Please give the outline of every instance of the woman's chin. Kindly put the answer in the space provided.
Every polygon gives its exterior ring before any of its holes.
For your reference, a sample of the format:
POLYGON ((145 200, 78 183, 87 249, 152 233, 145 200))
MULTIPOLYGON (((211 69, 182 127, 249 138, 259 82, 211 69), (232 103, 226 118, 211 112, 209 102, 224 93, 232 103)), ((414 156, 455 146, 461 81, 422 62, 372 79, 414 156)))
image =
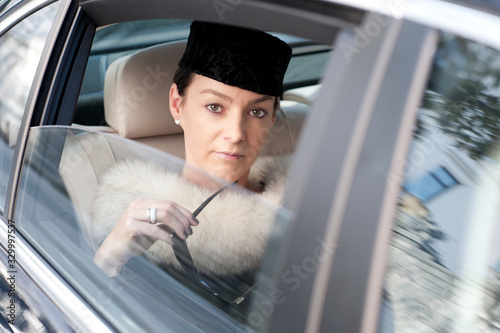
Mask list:
POLYGON ((224 174, 214 174, 216 177, 220 179, 229 183, 231 183, 236 181, 240 181, 241 175, 224 174))

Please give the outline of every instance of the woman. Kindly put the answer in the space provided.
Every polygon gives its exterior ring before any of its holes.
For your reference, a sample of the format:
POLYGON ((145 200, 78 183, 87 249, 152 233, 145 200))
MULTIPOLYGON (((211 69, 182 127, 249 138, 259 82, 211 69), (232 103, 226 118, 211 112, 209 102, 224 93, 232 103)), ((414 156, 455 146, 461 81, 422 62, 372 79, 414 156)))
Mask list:
MULTIPOLYGON (((187 164, 204 170, 231 183, 235 182, 276 205, 280 204, 285 180, 286 159, 261 159, 252 169, 274 123, 282 90, 282 81, 291 56, 291 49, 287 44, 275 37, 260 31, 199 22, 193 22, 185 52, 179 63, 169 95, 169 107, 175 122, 183 128, 187 164)), ((103 178, 94 206, 94 238, 99 247, 94 258, 95 263, 111 276, 118 274, 123 266, 134 256, 144 253, 158 264, 181 268, 172 248, 174 234, 182 240, 186 240, 199 273, 220 276, 235 276, 254 270, 258 267, 273 219, 272 210, 257 202, 251 202, 237 192, 225 192, 213 200, 199 216, 200 222, 191 212, 219 186, 188 167, 180 175, 166 171, 159 166, 140 161, 127 161, 113 166, 103 178)))

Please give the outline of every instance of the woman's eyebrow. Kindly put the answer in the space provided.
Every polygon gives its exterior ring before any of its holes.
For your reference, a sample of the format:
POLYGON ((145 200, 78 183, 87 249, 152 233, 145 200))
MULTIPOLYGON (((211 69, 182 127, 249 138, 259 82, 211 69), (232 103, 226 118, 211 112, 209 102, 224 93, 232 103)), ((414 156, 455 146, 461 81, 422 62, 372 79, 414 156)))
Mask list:
POLYGON ((225 100, 229 102, 232 102, 233 100, 232 98, 222 93, 212 89, 208 89, 204 90, 200 93, 208 93, 216 96, 225 100))
MULTIPOLYGON (((216 90, 208 88, 200 92, 202 93, 206 93, 211 94, 225 100, 229 102, 233 102, 233 99, 229 96, 222 93, 216 90)), ((262 96, 257 98, 249 102, 248 105, 252 105, 257 104, 261 102, 269 100, 273 100, 273 97, 268 95, 264 95, 262 96)))
POLYGON ((251 101, 250 101, 249 105, 257 104, 261 102, 269 100, 273 100, 273 97, 268 95, 264 95, 264 96, 258 98, 251 101))

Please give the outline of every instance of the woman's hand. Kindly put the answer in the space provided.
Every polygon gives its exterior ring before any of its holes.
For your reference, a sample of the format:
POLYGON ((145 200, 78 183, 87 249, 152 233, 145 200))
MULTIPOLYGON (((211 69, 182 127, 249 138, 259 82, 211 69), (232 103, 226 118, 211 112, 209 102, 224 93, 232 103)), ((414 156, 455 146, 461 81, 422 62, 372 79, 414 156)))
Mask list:
POLYGON ((172 235, 174 232, 180 239, 185 239, 192 234, 191 226, 198 226, 198 221, 189 211, 182 207, 171 201, 157 200, 138 199, 131 204, 123 215, 118 223, 107 236, 97 251, 94 257, 94 262, 104 271, 110 276, 114 276, 118 274, 123 266, 134 256, 142 254, 158 240, 173 244, 172 235), (148 221, 150 208, 156 208, 156 219, 157 223, 153 224, 148 221))

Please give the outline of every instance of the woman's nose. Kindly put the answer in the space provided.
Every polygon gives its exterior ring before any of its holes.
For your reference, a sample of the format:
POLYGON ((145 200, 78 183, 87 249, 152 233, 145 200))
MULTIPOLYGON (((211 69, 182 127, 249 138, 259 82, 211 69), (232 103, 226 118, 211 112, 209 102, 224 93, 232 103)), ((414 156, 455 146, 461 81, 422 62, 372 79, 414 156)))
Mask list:
POLYGON ((224 135, 224 139, 233 143, 237 143, 246 140, 245 126, 243 116, 239 114, 235 114, 228 117, 225 128, 224 135))

